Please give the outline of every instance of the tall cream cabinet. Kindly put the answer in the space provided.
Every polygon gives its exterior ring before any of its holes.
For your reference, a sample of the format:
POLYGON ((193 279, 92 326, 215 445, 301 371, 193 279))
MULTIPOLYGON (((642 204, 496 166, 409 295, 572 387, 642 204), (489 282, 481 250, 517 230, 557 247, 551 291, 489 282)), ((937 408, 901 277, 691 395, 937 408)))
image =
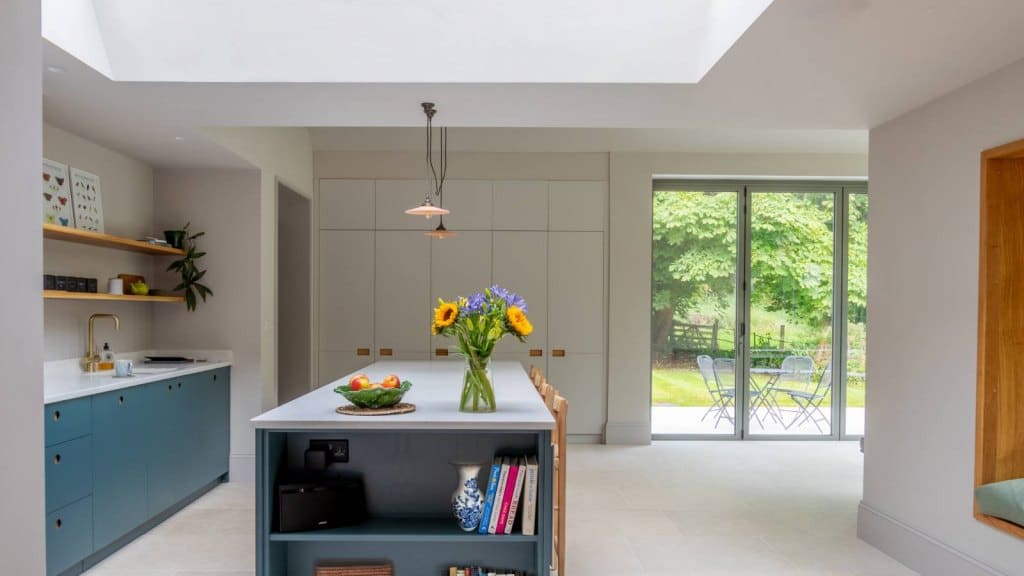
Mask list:
POLYGON ((436 239, 423 235, 438 222, 405 215, 403 210, 422 201, 426 184, 421 180, 319 180, 319 382, 325 385, 379 359, 458 360, 452 340, 429 335, 430 314, 439 297, 449 299, 497 283, 526 297, 534 332, 525 344, 507 337, 497 346, 495 358, 537 365, 571 403, 570 434, 600 437, 606 417, 606 229, 607 183, 592 181, 524 181, 457 180, 446 183, 445 204, 453 213, 444 219, 447 229, 458 232, 454 238, 436 239))

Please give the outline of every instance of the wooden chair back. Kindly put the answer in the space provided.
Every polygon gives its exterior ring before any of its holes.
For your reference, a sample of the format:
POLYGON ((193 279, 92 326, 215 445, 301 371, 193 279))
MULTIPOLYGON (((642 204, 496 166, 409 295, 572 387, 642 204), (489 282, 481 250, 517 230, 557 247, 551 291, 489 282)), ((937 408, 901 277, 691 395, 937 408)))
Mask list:
POLYGON ((555 560, 559 576, 565 575, 566 523, 566 486, 567 470, 566 466, 568 401, 555 391, 553 395, 552 412, 555 419, 555 429, 553 434, 556 459, 554 469, 555 473, 554 478, 554 536, 555 560))

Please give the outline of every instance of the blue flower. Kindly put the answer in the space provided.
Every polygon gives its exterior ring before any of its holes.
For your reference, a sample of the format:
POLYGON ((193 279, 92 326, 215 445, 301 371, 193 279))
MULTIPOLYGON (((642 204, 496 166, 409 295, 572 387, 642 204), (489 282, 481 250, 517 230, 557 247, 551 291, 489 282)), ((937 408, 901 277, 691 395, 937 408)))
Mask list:
POLYGON ((527 305, 525 299, 518 295, 498 285, 493 285, 490 289, 491 294, 496 298, 503 301, 506 305, 506 307, 517 306, 525 312, 527 312, 527 305))
POLYGON ((478 292, 468 297, 465 309, 467 313, 474 314, 484 312, 488 306, 488 302, 486 296, 482 293, 478 292))

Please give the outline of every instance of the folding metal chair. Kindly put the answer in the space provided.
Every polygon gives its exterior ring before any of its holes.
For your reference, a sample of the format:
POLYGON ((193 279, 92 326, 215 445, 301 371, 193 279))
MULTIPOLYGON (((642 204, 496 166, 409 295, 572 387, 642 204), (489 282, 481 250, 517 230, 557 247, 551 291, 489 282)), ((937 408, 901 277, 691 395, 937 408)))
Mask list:
POLYGON ((734 420, 733 416, 729 411, 730 407, 735 409, 736 382, 735 361, 731 358, 715 358, 712 363, 714 378, 717 389, 717 394, 720 400, 720 407, 715 423, 716 430, 722 418, 725 418, 730 424, 734 424, 734 420))
POLYGON ((719 387, 716 381, 712 358, 707 355, 701 355, 696 358, 699 370, 702 377, 708 393, 711 398, 713 403, 704 414, 700 421, 703 422, 711 412, 720 411, 723 409, 723 399, 719 392, 719 387))
POLYGON ((788 429, 793 426, 798 426, 808 421, 814 424, 819 433, 826 433, 818 423, 823 422, 830 430, 830 421, 826 414, 821 410, 821 406, 826 398, 830 397, 832 385, 832 373, 830 361, 819 379, 814 391, 785 390, 786 392, 798 406, 798 413, 786 428, 788 429))
POLYGON ((784 358, 781 365, 781 372, 767 393, 765 399, 769 402, 768 406, 775 409, 780 416, 777 420, 789 429, 783 422, 782 416, 783 410, 777 400, 777 393, 789 394, 794 392, 806 394, 812 392, 812 377, 815 371, 813 359, 809 356, 803 355, 792 355, 784 358))

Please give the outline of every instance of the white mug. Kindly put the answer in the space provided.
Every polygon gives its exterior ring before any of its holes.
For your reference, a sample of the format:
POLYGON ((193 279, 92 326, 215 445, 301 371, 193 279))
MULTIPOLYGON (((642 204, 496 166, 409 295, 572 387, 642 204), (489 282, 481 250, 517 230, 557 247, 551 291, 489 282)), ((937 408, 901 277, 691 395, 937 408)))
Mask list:
POLYGON ((119 278, 110 278, 108 282, 108 293, 116 295, 124 295, 123 286, 123 279, 119 278))
POLYGON ((133 361, 126 359, 117 359, 115 362, 115 375, 118 377, 128 377, 133 375, 133 361))

